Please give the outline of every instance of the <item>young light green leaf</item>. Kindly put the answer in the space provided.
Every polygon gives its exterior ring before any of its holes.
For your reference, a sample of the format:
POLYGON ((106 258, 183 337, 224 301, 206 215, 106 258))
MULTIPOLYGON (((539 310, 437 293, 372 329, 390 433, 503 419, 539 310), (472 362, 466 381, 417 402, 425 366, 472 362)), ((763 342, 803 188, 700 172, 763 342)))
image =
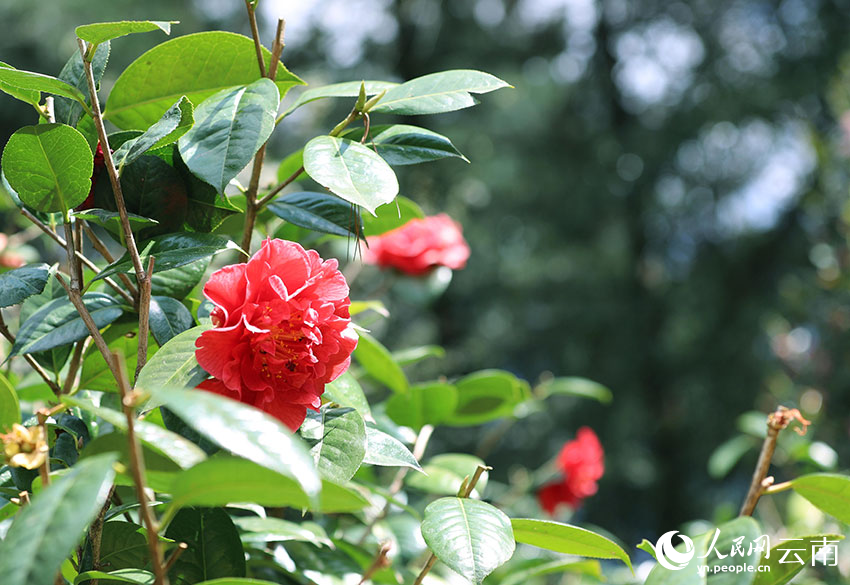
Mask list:
POLYGON ((363 463, 382 466, 408 467, 422 472, 420 464, 406 446, 396 438, 372 426, 366 426, 366 434, 367 444, 363 463))
MULTIPOLYGON (((110 211, 98 208, 92 208, 82 211, 71 212, 73 216, 104 227, 109 228, 116 232, 120 232, 120 214, 116 211, 110 211)), ((128 213, 127 216, 133 230, 139 229, 150 225, 154 225, 160 223, 156 220, 132 213, 128 213)))
MULTIPOLYGON (((89 335, 89 331, 73 304, 66 298, 58 298, 45 304, 22 324, 10 353, 10 357, 18 354, 39 352, 66 345, 85 338, 89 335)), ((83 295, 83 302, 97 326, 101 329, 119 317, 124 312, 119 302, 104 293, 94 292, 83 295)))
POLYGON ((355 359, 366 371, 372 377, 397 393, 406 394, 409 388, 409 384, 403 371, 392 359, 390 352, 379 342, 366 332, 360 332, 358 344, 353 354, 355 359))
POLYGON ((382 234, 402 226, 412 219, 424 217, 424 213, 416 203, 403 196, 398 196, 394 201, 376 208, 375 216, 369 215, 363 215, 364 232, 367 237, 382 234))
POLYGON ((437 500, 426 507, 421 527, 421 531, 426 543, 436 557, 450 568, 473 583, 480 584, 487 575, 510 559, 515 549, 514 536, 510 519, 502 512, 490 504, 473 499, 452 497, 437 500))
POLYGON ((397 177, 392 169, 381 157, 364 145, 347 139, 325 136, 319 136, 308 142, 304 149, 304 168, 311 178, 338 196, 347 201, 363 207, 373 214, 380 205, 391 202, 398 194, 399 187, 397 177))
POLYGON ((0 372, 0 433, 9 432, 13 424, 21 422, 21 411, 17 395, 14 388, 3 374, 0 372))
POLYGON ((537 391, 542 399, 554 395, 566 395, 593 399, 604 404, 610 403, 613 397, 612 392, 604 386, 596 382, 584 378, 574 377, 560 377, 547 380, 538 385, 537 391))
MULTIPOLYGON (((303 167, 303 147, 285 157, 278 167, 276 175, 279 182, 283 182, 291 177, 303 167)), ((302 172, 301 176, 306 177, 302 172)))
MULTIPOLYGON (((36 107, 40 101, 41 97, 40 91, 36 90, 30 90, 22 89, 4 82, 0 81, 0 91, 1 91, 19 100, 23 101, 36 107)), ((0 61, 0 69, 15 69, 14 67, 4 62, 0 61)))
POLYGON ((434 382, 412 386, 407 395, 397 394, 391 395, 386 404, 386 414, 397 424, 411 427, 418 430, 427 425, 438 425, 445 421, 455 410, 458 398, 456 388, 451 384, 439 382, 434 382))
POLYGON ((593 558, 614 559, 622 560, 631 570, 631 562, 627 553, 617 544, 605 537, 585 529, 570 525, 552 521, 529 519, 511 519, 516 542, 527 544, 561 553, 593 558))
POLYGON ((39 294, 43 291, 50 276, 49 266, 43 263, 26 265, 16 269, 0 274, 0 308, 7 307, 18 304, 30 297, 39 294))
POLYGON ((509 372, 498 370, 483 370, 465 377, 455 383, 458 396, 458 401, 454 412, 443 423, 459 426, 471 426, 512 415, 514 408, 529 396, 528 384, 509 372))
MULTIPOLYGON (((71 56, 65 64, 59 74, 57 78, 78 89, 85 97, 86 104, 91 104, 86 73, 82 57, 79 50, 75 46, 71 56)), ((83 132, 85 125, 80 123, 84 110, 81 104, 75 100, 57 95, 54 99, 54 109, 55 121, 77 127, 79 131, 83 132)), ((106 42, 97 47, 91 62, 93 78, 97 87, 104 74, 110 53, 110 43, 106 42)), ((85 118, 92 123, 92 130, 94 130, 91 116, 85 118)), ((98 140, 95 136, 95 145, 98 140)))
POLYGON ((332 402, 344 407, 349 407, 353 408, 359 412, 361 416, 367 419, 371 419, 371 410, 362 388, 356 379, 348 370, 336 379, 326 385, 323 397, 328 402, 332 402))
POLYGON ((450 70, 427 75, 406 82, 390 89, 371 111, 377 113, 391 113, 399 115, 412 115, 444 113, 472 106, 477 103, 470 93, 480 94, 511 86, 504 81, 484 72, 472 70, 450 70))
MULTIPOLYGON (((260 79, 254 45, 251 38, 229 32, 213 31, 181 36, 158 45, 142 55, 119 76, 107 100, 105 116, 118 127, 124 129, 144 129, 155 123, 174 102, 184 95, 194 104, 199 104, 208 97, 226 88, 248 85, 260 79)), ((282 98, 290 88, 303 82, 279 63, 275 82, 282 98)), ((268 69, 272 54, 263 47, 262 52, 268 69)))
POLYGON ((320 474, 323 478, 339 483, 344 483, 351 479, 361 465, 366 452, 366 432, 364 420, 354 408, 331 408, 323 407, 319 412, 309 411, 300 431, 302 437, 313 445, 310 450, 320 474))
MULTIPOLYGON (((85 200, 91 187, 90 179, 93 168, 93 156, 86 140, 76 129, 63 124, 41 124, 21 128, 11 136, 4 149, 2 157, 2 166, 6 179, 24 203, 37 211, 48 212, 65 211, 78 205, 85 200)), ((0 69, 0 76, 7 69, 0 69)))
POLYGON ((707 468, 710 476, 715 479, 721 479, 726 476, 746 453, 758 446, 758 441, 752 437, 745 435, 738 435, 726 441, 715 449, 710 456, 707 463, 707 468))
POLYGON ((79 26, 75 29, 76 35, 81 39, 95 45, 130 34, 148 32, 158 30, 163 31, 167 36, 171 31, 171 25, 180 23, 177 21, 120 21, 118 22, 108 22, 96 23, 79 26))
POLYGON ((234 518, 234 522, 243 533, 242 538, 243 542, 276 542, 297 541, 308 542, 316 546, 326 546, 333 549, 333 544, 322 526, 314 522, 304 521, 297 523, 274 517, 264 517, 249 516, 234 518))
POLYGON ((320 99, 332 97, 356 97, 359 95, 361 84, 365 87, 366 95, 369 96, 375 95, 398 85, 397 83, 381 81, 348 81, 314 88, 306 90, 300 94, 295 102, 284 111, 281 117, 286 117, 296 109, 306 104, 320 99))
POLYGON ((192 428, 223 448, 295 480, 307 494, 313 497, 317 495, 321 487, 319 476, 309 451, 302 441, 276 419, 258 409, 212 393, 201 390, 141 386, 141 374, 139 386, 152 392, 154 400, 166 406, 192 428))
POLYGON ((98 571, 94 570, 81 573, 75 578, 74 585, 79 585, 97 579, 103 582, 111 582, 130 583, 140 585, 153 585, 155 581, 155 576, 151 573, 147 571, 139 569, 120 569, 115 571, 109 572, 98 571))
POLYGON ((845 524, 850 524, 850 477, 844 475, 828 473, 819 473, 815 474, 804 475, 792 480, 792 488, 816 507, 822 511, 833 516, 845 524))
POLYGON ((5 67, 0 67, 0 81, 3 85, 21 90, 39 91, 73 99, 82 105, 85 111, 89 111, 85 95, 77 88, 57 78, 39 73, 5 67))
POLYGON ((280 99, 278 88, 271 80, 263 78, 249 85, 222 90, 200 103, 195 113, 195 125, 177 141, 181 157, 193 174, 222 192, 229 183, 251 160, 254 155, 267 140, 274 129, 274 121, 280 99))
MULTIPOLYGON (((191 328, 177 335, 164 344, 160 349, 146 364, 142 369, 136 382, 136 388, 147 390, 165 387, 194 387, 210 376, 198 365, 195 355, 195 341, 203 332, 212 327, 211 323, 191 328)), ((148 408, 154 407, 150 404, 148 408)))
POLYGON ((267 206, 270 211, 282 219, 294 225, 318 232, 347 237, 363 237, 363 229, 361 215, 351 204, 331 194, 312 192, 299 192, 285 195, 267 206))
MULTIPOLYGON (((484 461, 472 455, 447 453, 435 456, 428 460, 423 467, 424 474, 407 475, 405 481, 407 485, 425 492, 440 495, 452 495, 457 494, 465 479, 472 476, 478 466, 484 466, 484 461)), ((489 474, 485 471, 480 477, 475 487, 471 493, 471 497, 478 498, 484 491, 488 482, 489 474)))
POLYGON ((189 329, 194 326, 194 320, 188 309, 179 301, 170 297, 152 296, 150 303, 150 330, 159 345, 162 346, 177 335, 189 329))
POLYGON ((108 454, 81 461, 34 496, 31 504, 21 509, 10 526, 0 549, 0 572, 3 576, 3 585, 33 585, 52 584, 62 562, 78 544, 80 536, 105 502, 115 473, 113 469, 114 455, 108 454))
POLYGON ((445 349, 437 345, 423 345, 392 352, 391 356, 396 363, 401 366, 405 366, 417 363, 431 357, 437 358, 441 358, 445 357, 445 349))
POLYGON ((113 159, 120 168, 130 163, 149 150, 158 148, 175 142, 187 132, 194 125, 194 113, 193 104, 183 95, 177 102, 168 109, 158 121, 138 137, 122 144, 113 154, 113 159))
POLYGON ((536 577, 553 574, 567 573, 588 576, 600 582, 604 581, 599 561, 594 560, 572 561, 551 560, 543 558, 544 559, 533 559, 518 570, 510 572, 500 580, 499 585, 521 585, 536 577))
POLYGON ((807 566, 819 550, 829 553, 845 536, 838 534, 820 534, 822 535, 793 537, 797 540, 780 543, 770 549, 769 554, 762 557, 760 570, 755 573, 755 579, 751 585, 784 585, 788 583, 807 566), (795 562, 781 562, 786 557, 786 553, 789 549, 793 551, 788 558, 795 562))

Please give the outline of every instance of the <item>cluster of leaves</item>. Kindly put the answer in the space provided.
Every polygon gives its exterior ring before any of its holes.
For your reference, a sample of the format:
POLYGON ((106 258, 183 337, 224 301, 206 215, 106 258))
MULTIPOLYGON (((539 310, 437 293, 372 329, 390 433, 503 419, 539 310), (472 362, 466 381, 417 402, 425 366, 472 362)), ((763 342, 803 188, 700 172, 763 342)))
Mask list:
MULTIPOLYGON (((267 582, 344 583, 354 574, 384 585, 421 580, 436 560, 476 584, 498 569, 500 582, 518 583, 539 575, 571 573, 602 579, 601 563, 552 556, 512 560, 518 542, 559 554, 620 561, 631 569, 630 556, 610 538, 576 526, 524 517, 488 502, 486 462, 465 453, 442 453, 420 461, 425 442, 436 426, 470 427, 529 414, 556 393, 610 401, 609 391, 585 379, 555 378, 533 388, 507 371, 485 370, 457 379, 411 383, 403 367, 441 352, 440 348, 415 348, 393 353, 363 330, 355 354, 356 367, 327 386, 321 411, 311 414, 296 435, 255 408, 191 388, 207 377, 195 359, 195 340, 210 327, 209 305, 196 292, 213 256, 237 246, 220 230, 227 217, 254 210, 286 221, 278 233, 291 236, 293 227, 340 239, 380 234, 423 214, 414 202, 400 196, 394 167, 462 155, 446 137, 409 124, 371 125, 372 115, 418 115, 448 112, 475 105, 474 95, 507 86, 492 75, 466 70, 437 73, 403 83, 349 82, 307 90, 279 114, 281 99, 302 81, 249 38, 219 31, 176 37, 143 54, 120 75, 106 101, 102 117, 120 129, 107 138, 119 179, 95 164, 100 116, 93 86, 104 73, 112 39, 131 33, 170 29, 170 22, 97 23, 76 29, 83 46, 56 78, 0 65, 0 89, 33 105, 41 120, 14 133, 3 151, 3 181, 18 205, 44 226, 65 224, 73 266, 73 236, 94 223, 125 245, 118 185, 139 250, 88 268, 80 301, 97 330, 92 332, 80 309, 57 282, 58 269, 41 263, 0 274, 0 308, 19 306, 20 324, 8 357, 27 356, 47 374, 43 382, 27 387, 0 376, 0 430, 21 422, 46 428, 50 453, 42 473, 17 467, 0 468, 0 520, 8 526, 0 553, 0 574, 8 585, 54 584, 58 572, 69 583, 162 583, 156 549, 165 551, 165 571, 172 583, 232 585, 267 582), (299 107, 332 96, 356 100, 350 116, 285 159, 277 172, 281 184, 258 201, 235 178, 256 157, 278 124, 299 107), (144 266, 155 257, 150 289, 150 339, 139 340, 138 301, 127 283, 139 259, 144 266), (101 330, 106 347, 123 356, 122 368, 133 373, 134 394, 125 393, 105 353, 87 340, 101 330), (320 187, 276 195, 303 174, 320 187), (38 413, 22 410, 18 400, 50 404, 38 413), (381 562, 385 543, 390 542, 392 568, 381 562), (142 486, 156 494, 153 503, 137 496, 142 486), (232 184, 245 195, 229 197, 224 192, 232 184), (144 520, 149 505, 158 518, 151 524, 144 520), (52 97, 52 110, 42 102, 42 93, 52 97), (94 180, 93 203, 84 206, 94 180), (399 468, 388 477, 381 467, 399 468)), ((846 523, 848 477, 818 474, 794 480, 792 489, 846 523)), ((386 312, 379 303, 353 302, 352 316, 386 312)), ((664 584, 677 576, 654 569, 649 580, 664 584)), ((734 529, 759 530, 752 520, 740 520, 734 529)), ((254 226, 247 224, 247 248, 254 226)))

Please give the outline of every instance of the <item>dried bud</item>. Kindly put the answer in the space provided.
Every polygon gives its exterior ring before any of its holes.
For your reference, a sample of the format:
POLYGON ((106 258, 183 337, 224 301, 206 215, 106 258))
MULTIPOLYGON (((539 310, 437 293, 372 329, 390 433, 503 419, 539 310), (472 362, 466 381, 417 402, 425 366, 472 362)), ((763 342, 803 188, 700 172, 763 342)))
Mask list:
POLYGON ((0 436, 3 442, 6 461, 12 467, 21 467, 32 470, 38 468, 45 462, 49 448, 42 427, 38 426, 28 428, 18 424, 14 424, 11 432, 0 436))

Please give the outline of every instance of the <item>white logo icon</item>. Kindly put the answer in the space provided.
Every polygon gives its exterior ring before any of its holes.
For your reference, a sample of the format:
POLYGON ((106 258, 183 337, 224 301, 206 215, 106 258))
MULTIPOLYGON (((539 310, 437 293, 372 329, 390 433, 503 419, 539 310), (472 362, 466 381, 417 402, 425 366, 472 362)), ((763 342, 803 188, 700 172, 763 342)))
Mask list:
POLYGON ((654 548, 658 563, 667 569, 672 570, 680 570, 686 567, 694 556, 695 552, 693 541, 687 536, 680 534, 679 537, 684 544, 685 549, 684 552, 680 552, 675 549, 673 542, 673 537, 679 533, 674 530, 663 534, 658 540, 654 548))

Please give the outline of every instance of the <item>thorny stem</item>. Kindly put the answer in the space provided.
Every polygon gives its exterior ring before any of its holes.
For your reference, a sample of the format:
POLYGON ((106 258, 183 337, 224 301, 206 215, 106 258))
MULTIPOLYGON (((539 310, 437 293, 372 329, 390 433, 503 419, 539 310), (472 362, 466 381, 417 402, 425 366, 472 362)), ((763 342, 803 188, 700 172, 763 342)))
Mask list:
MULTIPOLYGON (((53 393, 58 396, 62 391, 60 387, 54 382, 50 376, 38 363, 31 354, 23 354, 23 357, 32 368, 43 380, 50 388, 53 393)), ((1 311, 0 314, 0 335, 7 339, 10 343, 14 345, 15 337, 9 330, 4 320, 1 311)))
MULTIPOLYGON (((480 478, 483 473, 491 468, 487 466, 478 465, 471 480, 468 481, 465 479, 457 495, 458 498, 468 498, 475 487, 480 478)), ((420 585, 435 563, 437 558, 432 551, 426 563, 415 580, 413 585, 420 585)))
POLYGON ((140 514, 147 530, 148 548, 155 576, 155 585, 169 585, 169 581, 164 568, 162 552, 159 543, 158 527, 145 491, 146 482, 145 475, 145 468, 141 445, 135 432, 134 398, 131 391, 123 357, 116 352, 112 352, 112 360, 118 365, 118 374, 117 379, 121 395, 121 400, 127 423, 127 432, 130 449, 130 456, 131 470, 137 497, 140 505, 140 514))
POLYGON ((154 256, 150 255, 146 274, 147 278, 144 281, 139 283, 140 287, 139 306, 139 331, 137 357, 137 364, 134 377, 134 384, 138 377, 141 369, 145 366, 148 352, 149 314, 151 298, 151 284, 152 276, 155 260, 154 256))
MULTIPOLYGON (((803 418, 798 410, 779 406, 776 411, 767 416, 767 434, 763 443, 748 493, 738 516, 751 516, 760 497, 766 490, 771 488, 772 478, 766 483, 766 477, 777 443, 779 433, 786 428, 795 420, 799 421, 803 426, 803 431, 798 430, 798 434, 804 434, 809 422, 803 418)), ((772 493, 782 490, 773 489, 772 493)))

